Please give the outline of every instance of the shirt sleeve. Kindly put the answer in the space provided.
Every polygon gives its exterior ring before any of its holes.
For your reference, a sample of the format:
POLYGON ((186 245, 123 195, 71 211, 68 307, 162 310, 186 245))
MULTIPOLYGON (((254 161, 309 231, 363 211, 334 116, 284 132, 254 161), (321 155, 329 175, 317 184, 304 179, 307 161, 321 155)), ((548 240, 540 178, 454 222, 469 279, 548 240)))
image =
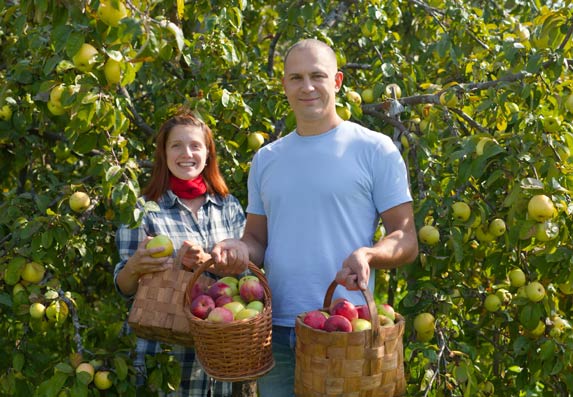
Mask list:
POLYGON ((130 257, 134 254, 137 249, 139 244, 146 236, 143 224, 135 228, 131 228, 126 225, 121 225, 116 232, 116 236, 115 238, 120 260, 116 265, 114 271, 114 282, 117 292, 123 297, 127 299, 131 298, 131 295, 125 295, 119 288, 117 284, 117 277, 119 273, 123 268, 130 257))

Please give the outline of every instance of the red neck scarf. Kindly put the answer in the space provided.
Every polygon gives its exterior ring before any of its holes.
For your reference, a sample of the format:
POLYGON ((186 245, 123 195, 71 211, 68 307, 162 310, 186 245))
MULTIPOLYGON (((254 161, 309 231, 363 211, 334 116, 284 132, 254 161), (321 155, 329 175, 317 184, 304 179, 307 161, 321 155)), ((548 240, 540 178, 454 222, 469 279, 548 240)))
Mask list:
POLYGON ((204 195, 207 191, 207 187, 201 175, 194 179, 190 180, 186 180, 180 179, 170 174, 170 188, 179 198, 186 199, 193 199, 200 196, 204 195))

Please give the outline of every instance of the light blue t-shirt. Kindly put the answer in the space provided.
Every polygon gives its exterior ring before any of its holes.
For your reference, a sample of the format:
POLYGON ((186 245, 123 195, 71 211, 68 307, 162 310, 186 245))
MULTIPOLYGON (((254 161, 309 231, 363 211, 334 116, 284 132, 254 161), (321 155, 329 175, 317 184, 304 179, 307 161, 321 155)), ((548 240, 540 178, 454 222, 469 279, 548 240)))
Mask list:
MULTIPOLYGON (((342 266, 342 262, 357 248, 372 245, 380 213, 400 204, 411 201, 406 168, 400 153, 388 136, 369 130, 353 122, 346 121, 332 130, 320 135, 304 137, 294 132, 260 149, 253 158, 248 181, 248 213, 267 216, 268 244, 265 254, 264 266, 273 300, 273 324, 293 327, 296 316, 300 313, 322 307, 326 290, 342 266)), ((348 291, 343 286, 338 286, 333 297, 344 296, 357 305, 365 303, 362 293, 348 291)), ((373 270, 368 284, 372 291, 375 283, 373 270)))

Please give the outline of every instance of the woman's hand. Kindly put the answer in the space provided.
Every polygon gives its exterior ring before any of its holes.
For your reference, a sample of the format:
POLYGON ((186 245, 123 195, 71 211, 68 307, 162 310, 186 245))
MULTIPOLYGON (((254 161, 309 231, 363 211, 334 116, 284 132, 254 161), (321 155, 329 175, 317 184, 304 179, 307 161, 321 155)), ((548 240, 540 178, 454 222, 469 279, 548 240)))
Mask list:
POLYGON ((140 242, 137 249, 133 255, 129 258, 124 267, 124 270, 138 279, 144 274, 163 271, 169 268, 173 263, 173 258, 169 257, 163 257, 155 258, 150 255, 163 251, 164 247, 157 247, 149 249, 146 248, 147 243, 153 238, 148 236, 144 240, 140 242))

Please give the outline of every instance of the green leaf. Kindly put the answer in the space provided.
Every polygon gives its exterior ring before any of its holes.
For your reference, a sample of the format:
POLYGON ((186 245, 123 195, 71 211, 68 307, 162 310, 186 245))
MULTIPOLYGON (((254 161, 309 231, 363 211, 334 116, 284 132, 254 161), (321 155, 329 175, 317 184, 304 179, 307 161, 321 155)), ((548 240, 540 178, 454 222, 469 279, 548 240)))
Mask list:
POLYGON ((68 377, 68 374, 56 371, 52 377, 42 382, 37 389, 34 395, 36 397, 56 397, 59 392, 64 385, 68 377))
POLYGON ((4 276, 4 281, 9 285, 15 285, 20 279, 21 273, 27 261, 26 258, 20 257, 14 257, 8 264, 8 266, 4 276))
POLYGON ((119 380, 123 380, 127 378, 128 372, 128 367, 123 357, 119 356, 115 356, 114 359, 114 366, 116 375, 119 380))
POLYGON ((523 307, 519 314, 519 321, 527 330, 531 330, 535 329, 539 322, 542 316, 542 306, 535 303, 529 303, 523 307))

